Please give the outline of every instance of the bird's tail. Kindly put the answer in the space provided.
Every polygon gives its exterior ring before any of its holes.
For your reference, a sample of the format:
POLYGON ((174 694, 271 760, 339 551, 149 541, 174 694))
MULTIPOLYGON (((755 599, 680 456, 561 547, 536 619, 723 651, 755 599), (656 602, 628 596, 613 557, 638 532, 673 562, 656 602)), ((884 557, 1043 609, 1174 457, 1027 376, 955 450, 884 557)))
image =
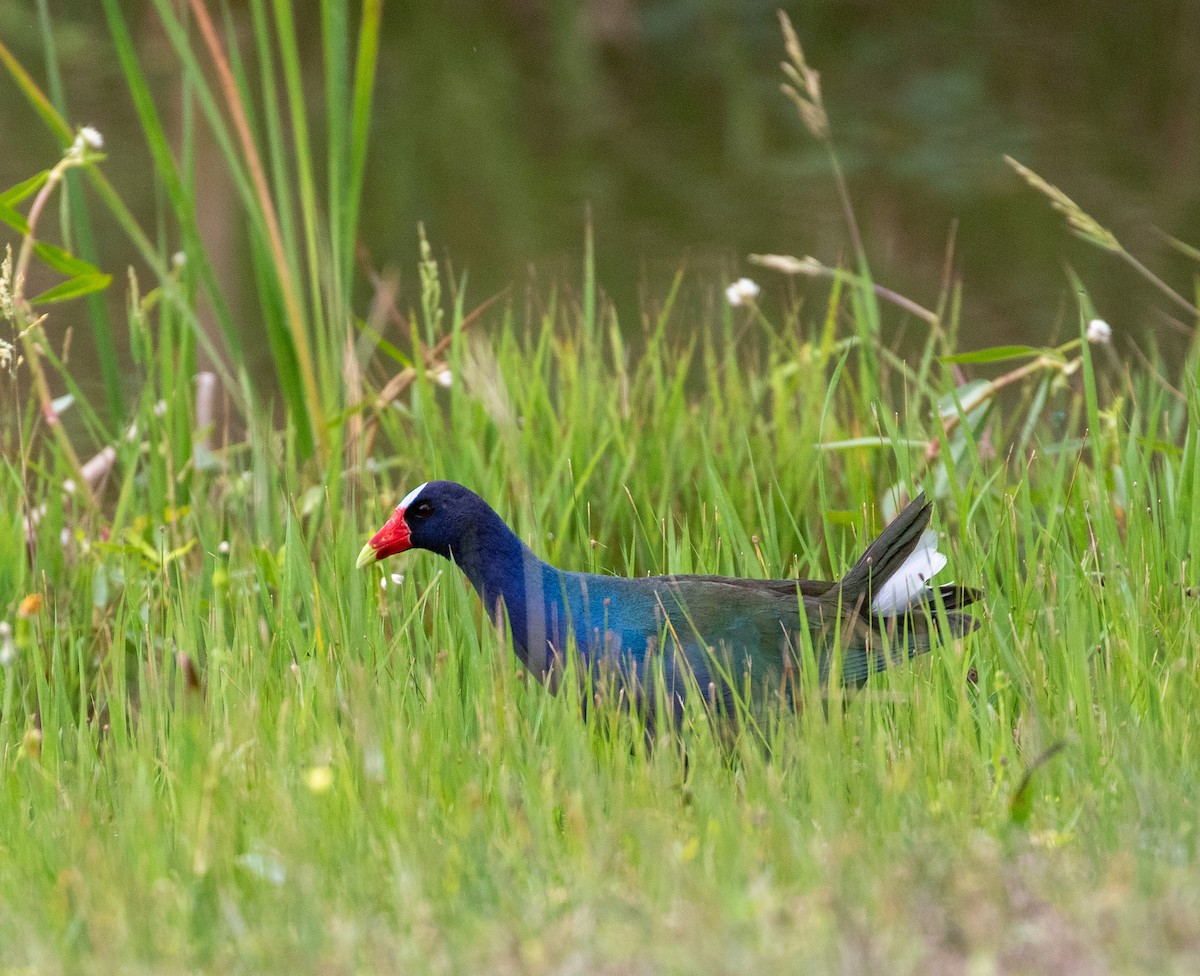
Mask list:
POLYGON ((843 682, 857 685, 894 662, 928 651, 939 628, 954 639, 975 630, 979 621, 959 609, 981 598, 980 591, 951 584, 934 587, 927 582, 946 565, 946 557, 937 550, 937 535, 928 529, 932 508, 922 492, 886 527, 823 602, 831 602, 844 630, 843 682))

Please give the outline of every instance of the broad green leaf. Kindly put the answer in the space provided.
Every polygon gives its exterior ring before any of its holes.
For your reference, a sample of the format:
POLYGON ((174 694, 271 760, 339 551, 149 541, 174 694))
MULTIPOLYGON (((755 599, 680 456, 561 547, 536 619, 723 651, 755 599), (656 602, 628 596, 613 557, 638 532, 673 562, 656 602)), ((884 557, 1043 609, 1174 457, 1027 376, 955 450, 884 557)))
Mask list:
POLYGON ((159 554, 147 543, 132 533, 127 533, 126 537, 129 541, 124 543, 114 542, 96 542, 92 544, 99 551, 143 559, 150 565, 158 567, 160 560, 159 554))
POLYGON ((1008 360, 1026 358, 1043 354, 1048 350, 1023 345, 1007 345, 972 351, 943 357, 941 362, 949 364, 977 364, 997 362, 1008 360))
POLYGON ((992 385, 990 381, 982 379, 973 379, 959 386, 952 392, 941 397, 938 402, 939 415, 944 419, 957 416, 961 408, 966 411, 968 421, 973 422, 975 418, 974 411, 991 400, 988 391, 992 385))
POLYGON ((10 206, 0 203, 0 220, 14 229, 21 235, 26 237, 30 232, 30 228, 24 216, 10 206))
POLYGON ((0 205, 13 207, 37 190, 44 184, 49 174, 49 170, 44 170, 39 173, 17 184, 0 194, 0 205))
POLYGON ((111 283, 111 275, 100 273, 92 273, 78 276, 53 287, 33 300, 32 304, 47 304, 64 301, 102 290, 111 283))
POLYGON ((186 555, 197 543, 197 539, 193 538, 187 541, 184 545, 173 549, 166 553, 165 557, 162 562, 164 566, 170 564, 186 555))
POLYGON ((100 274, 99 269, 88 262, 76 257, 60 247, 44 242, 39 242, 34 245, 34 251, 42 261, 55 270, 63 274, 74 278, 79 276, 100 274))

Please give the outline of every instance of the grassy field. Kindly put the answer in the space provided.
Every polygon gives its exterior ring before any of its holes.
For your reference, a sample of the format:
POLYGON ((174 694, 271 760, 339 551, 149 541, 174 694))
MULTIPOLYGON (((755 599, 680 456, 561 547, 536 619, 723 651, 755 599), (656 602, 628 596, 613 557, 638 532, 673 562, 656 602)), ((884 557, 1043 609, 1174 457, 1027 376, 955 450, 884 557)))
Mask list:
MULTIPOLYGON (((1127 336, 1090 345, 1086 288, 1057 348, 961 350, 953 286, 934 310, 906 307, 872 285, 864 255, 798 300, 779 273, 763 270, 761 303, 728 307, 717 283, 681 275, 647 298, 641 322, 618 322, 585 261, 579 281, 482 308, 426 254, 413 304, 388 325, 384 283, 363 320, 351 316, 353 224, 322 224, 320 212, 345 213, 361 171, 374 4, 356 34, 331 20, 322 39, 348 109, 328 153, 352 146, 323 204, 307 184, 308 146, 283 147, 279 119, 252 119, 267 165, 301 170, 261 194, 234 124, 227 162, 240 175, 280 406, 258 393, 233 329, 217 349, 231 436, 198 428, 192 376, 205 351, 196 309, 226 311, 194 225, 195 192, 168 156, 155 162, 185 245, 181 262, 130 223, 87 144, 61 172, 0 200, 34 224, 30 200, 88 199, 144 249, 146 283, 116 273, 130 312, 115 326, 93 305, 93 329, 127 331, 138 369, 134 397, 100 358, 107 405, 59 401, 63 423, 46 425, 46 394, 73 387, 60 363, 63 310, 40 323, 9 272, 6 316, 21 334, 6 370, 6 459, 0 489, 0 647, 4 701, 0 721, 0 972, 645 973, 1186 973, 1200 967, 1200 669, 1197 664, 1200 521, 1197 349, 1171 364, 1130 359, 1127 336), (431 477, 451 477, 478 489, 538 552, 562 566, 626 574, 700 571, 755 576, 840 574, 890 513, 897 492, 929 491, 954 578, 987 591, 979 634, 800 713, 726 749, 696 711, 676 738, 647 751, 635 722, 527 681, 456 569, 426 553, 354 572, 357 551, 404 491, 431 477), (91 491, 78 463, 106 445, 116 449, 108 479, 91 491)), ((29 255, 77 284, 63 300, 103 287, 97 272, 46 250, 29 255)), ((66 146, 75 138, 47 97, 5 61, 66 146)), ((1121 259, 1121 247, 1043 186, 1077 231, 1121 259)), ((140 76, 115 2, 105 4, 134 94, 140 76)), ((183 58, 199 112, 223 92, 183 58)), ((17 267, 38 228, 11 223, 17 267)), ((73 249, 96 264, 73 209, 73 249)), ((164 131, 142 105, 148 139, 165 147, 164 131)), ((236 58, 228 99, 249 87, 236 58)))

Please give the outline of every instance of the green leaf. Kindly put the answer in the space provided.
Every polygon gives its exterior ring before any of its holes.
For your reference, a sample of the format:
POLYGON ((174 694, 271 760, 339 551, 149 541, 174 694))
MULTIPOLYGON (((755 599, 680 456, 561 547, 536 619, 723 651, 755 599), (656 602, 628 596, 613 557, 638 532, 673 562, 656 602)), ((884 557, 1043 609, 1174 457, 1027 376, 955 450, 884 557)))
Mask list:
POLYGON ((0 194, 0 204, 9 207, 13 207, 37 190, 44 184, 49 174, 49 170, 45 170, 17 184, 0 194))
POLYGON ((51 405, 55 415, 60 416, 68 410, 75 402, 75 395, 68 393, 53 400, 51 405))
POLYGON ((166 553, 162 561, 163 566, 169 565, 185 556, 197 543, 196 539, 192 538, 183 545, 173 549, 166 553))
POLYGON ((1169 244, 1180 253, 1189 258, 1200 263, 1200 249, 1174 237, 1166 235, 1166 239, 1169 244))
POLYGON ((0 203, 0 220, 7 224, 19 233, 20 235, 25 236, 30 233, 30 228, 24 216, 10 206, 0 203))
POLYGON ((130 529, 126 533, 127 542, 96 542, 95 547, 100 551, 143 559, 148 565, 156 568, 160 566, 161 560, 157 551, 130 529))
POLYGON ((3 43, 0 41, 0 61, 4 66, 51 131, 57 135, 64 148, 70 144, 74 138, 74 132, 68 123, 62 118, 31 76, 3 43))
POLYGON ((957 416, 961 408, 966 411, 968 422, 972 422, 978 416, 975 412, 982 406, 990 402, 990 395, 987 391, 992 387, 992 383, 984 379, 973 379, 959 386, 953 392, 943 395, 938 402, 938 410, 940 417, 944 420, 957 416))
POLYGON ((1043 354, 1048 350, 1022 345, 1006 345, 968 352, 942 357, 942 362, 948 364, 976 364, 998 362, 1007 360, 1027 358, 1043 354))
POLYGON ((96 566, 93 576, 92 603, 95 608, 101 609, 108 605, 109 597, 109 582, 107 568, 102 561, 96 566))
POLYGON ((99 269, 88 262, 76 257, 65 250, 54 245, 43 242, 39 242, 34 245, 34 252, 50 267, 63 274, 74 278, 79 276, 100 274, 99 269))
POLYGON ((32 304, 47 304, 65 301, 102 290, 111 283, 111 275, 97 272, 78 276, 51 288, 34 299, 32 304))
POLYGON ((909 438, 896 438, 873 436, 862 437, 842 440, 823 442, 819 445, 820 450, 827 451, 848 450, 858 448, 883 448, 898 447, 923 448, 928 446, 928 441, 909 438))

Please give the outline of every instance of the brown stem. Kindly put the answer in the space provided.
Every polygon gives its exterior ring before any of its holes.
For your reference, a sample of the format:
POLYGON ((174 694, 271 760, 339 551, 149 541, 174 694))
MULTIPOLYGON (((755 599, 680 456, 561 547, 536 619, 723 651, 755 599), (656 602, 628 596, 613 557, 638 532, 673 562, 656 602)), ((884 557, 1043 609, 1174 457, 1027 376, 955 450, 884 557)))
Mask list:
MULTIPOLYGON (((417 373, 414 368, 408 366, 390 379, 376 396, 371 415, 365 423, 364 434, 364 456, 369 456, 383 410, 416 380, 417 373)), ((432 348, 419 351, 425 370, 433 369, 452 343, 456 333, 452 331, 440 339, 432 348)), ((490 297, 463 317, 457 331, 459 335, 477 321, 483 312, 507 292, 507 288, 490 297)))
MULTIPOLYGON (((1065 370, 1064 364, 1059 360, 1049 356, 1039 356, 1033 360, 1006 373, 987 384, 960 404, 960 410, 943 421, 943 431, 946 436, 950 435, 965 416, 991 398, 1002 389, 1042 369, 1049 368, 1065 370)), ((926 451, 925 458, 927 463, 935 460, 940 451, 941 438, 931 439, 926 451)))
POLYGON ((848 187, 834 149, 831 138, 827 136, 825 141, 829 156, 837 189, 852 242, 860 267, 866 267, 866 256, 864 244, 860 233, 850 197, 848 187))
POLYGON ((40 319, 36 318, 24 294, 27 273, 36 239, 35 234, 38 221, 47 202, 72 162, 69 154, 52 169, 30 208, 27 220, 29 231, 23 238, 13 277, 13 306, 15 310, 17 332, 30 372, 43 417, 50 428, 82 494, 89 507, 95 507, 94 497, 85 478, 77 455, 55 411, 53 400, 41 361, 39 339, 45 339, 40 319))
MULTIPOLYGON (((749 260, 754 263, 780 271, 790 276, 803 275, 811 277, 823 277, 847 281, 853 284, 862 284, 862 279, 858 274, 841 269, 829 267, 812 258, 806 258, 802 261, 792 258, 784 258, 773 255, 751 255, 749 260)), ((921 319, 936 329, 940 328, 940 316, 909 298, 872 280, 871 287, 877 296, 921 319)))

